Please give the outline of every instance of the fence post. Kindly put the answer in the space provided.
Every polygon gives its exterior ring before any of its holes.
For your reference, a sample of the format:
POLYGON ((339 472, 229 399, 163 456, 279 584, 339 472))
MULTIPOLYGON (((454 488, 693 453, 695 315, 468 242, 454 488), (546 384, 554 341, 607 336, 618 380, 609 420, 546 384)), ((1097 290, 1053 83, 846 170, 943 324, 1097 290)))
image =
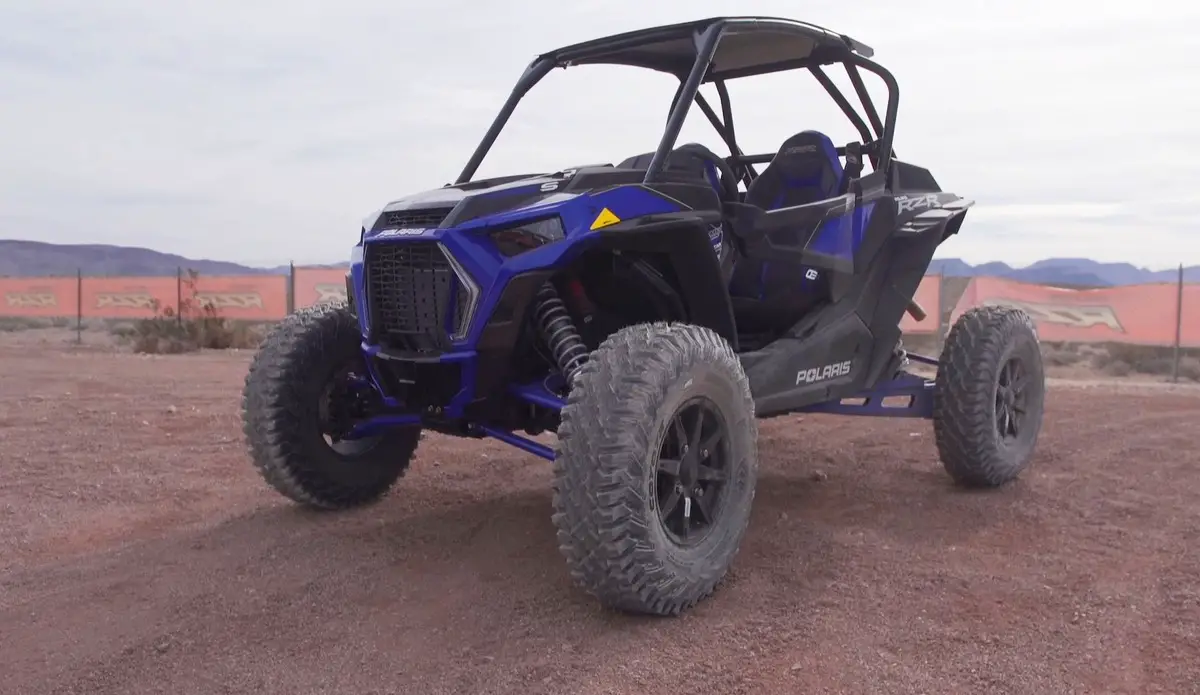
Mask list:
POLYGON ((287 282, 287 312, 289 315, 295 311, 295 290, 296 286, 295 279, 295 266, 294 261, 290 261, 287 282))
POLYGON ((1177 291, 1176 324, 1173 355, 1172 374, 1172 382, 1177 384, 1179 377, 1181 354, 1181 344, 1182 330, 1184 283, 1184 269, 1181 263, 1178 270, 1177 291))
POLYGON ((76 344, 82 344, 82 336, 83 300, 82 283, 83 279, 81 267, 77 269, 77 291, 76 295, 77 305, 77 324, 76 329, 77 337, 76 344))
POLYGON ((177 266, 177 300, 176 309, 177 325, 182 325, 183 318, 182 315, 182 301, 183 297, 182 286, 182 270, 181 266, 177 266))

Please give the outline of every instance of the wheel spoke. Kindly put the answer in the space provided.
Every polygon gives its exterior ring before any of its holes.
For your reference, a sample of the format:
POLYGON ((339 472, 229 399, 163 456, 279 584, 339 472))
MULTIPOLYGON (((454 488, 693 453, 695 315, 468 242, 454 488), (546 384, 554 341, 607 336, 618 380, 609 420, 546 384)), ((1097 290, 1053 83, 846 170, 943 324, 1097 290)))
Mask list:
POLYGON ((722 481, 726 478, 724 471, 718 468, 701 464, 697 470, 697 478, 701 481, 722 481))
POLYGON ((701 408, 696 408, 695 423, 694 421, 692 432, 688 442, 697 457, 700 453, 700 446, 705 417, 705 410, 701 408))
POLYGON ((692 499, 706 523, 711 524, 716 522, 712 512, 712 503, 710 495, 699 495, 692 498, 692 499))
POLYGON ((665 523, 669 517, 675 510, 679 506, 680 502, 683 498, 682 492, 677 486, 673 486, 667 498, 660 506, 660 519, 665 523))
POLYGON ((700 451, 699 455, 701 461, 707 460, 723 438, 723 432, 719 429, 707 437, 700 445, 700 451))
POLYGON ((681 463, 679 459, 673 459, 665 458, 663 459, 659 459, 658 466, 659 472, 676 479, 680 474, 680 469, 681 463))
POLYGON ((1013 373, 1009 386, 1014 396, 1020 396, 1028 382, 1027 376, 1024 370, 1017 366, 1014 366, 1013 373))
POLYGON ((678 413, 671 421, 671 429, 676 441, 678 451, 682 452, 683 447, 688 443, 686 430, 682 421, 681 417, 678 413))

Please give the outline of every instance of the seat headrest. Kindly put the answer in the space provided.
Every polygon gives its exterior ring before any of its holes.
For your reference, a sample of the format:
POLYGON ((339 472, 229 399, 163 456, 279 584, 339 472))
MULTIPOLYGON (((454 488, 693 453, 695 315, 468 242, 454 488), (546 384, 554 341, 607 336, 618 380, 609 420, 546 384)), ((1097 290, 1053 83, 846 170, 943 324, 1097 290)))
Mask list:
POLYGON ((842 167, 835 147, 829 137, 819 131, 807 130, 798 133, 785 140, 769 166, 779 169, 785 175, 791 177, 806 177, 813 176, 823 171, 831 171, 839 177, 842 172, 842 167))

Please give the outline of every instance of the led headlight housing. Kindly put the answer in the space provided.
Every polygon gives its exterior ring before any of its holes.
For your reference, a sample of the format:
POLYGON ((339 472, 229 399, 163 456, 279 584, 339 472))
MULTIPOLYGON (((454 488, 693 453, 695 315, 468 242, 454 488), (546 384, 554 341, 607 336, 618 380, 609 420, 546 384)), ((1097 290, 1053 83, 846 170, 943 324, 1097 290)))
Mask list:
POLYGON ((486 234, 504 256, 511 257, 564 238, 564 228, 560 218, 556 216, 532 221, 526 221, 513 226, 490 230, 486 234))

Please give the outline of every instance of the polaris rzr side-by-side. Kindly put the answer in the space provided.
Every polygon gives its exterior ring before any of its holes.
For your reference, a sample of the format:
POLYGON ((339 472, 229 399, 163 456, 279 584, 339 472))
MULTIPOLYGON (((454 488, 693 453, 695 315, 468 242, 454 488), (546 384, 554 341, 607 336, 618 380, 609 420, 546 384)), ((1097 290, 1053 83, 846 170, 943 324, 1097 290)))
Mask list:
POLYGON ((937 451, 949 475, 962 486, 997 486, 1013 480, 1028 465, 1041 427, 1045 375, 1031 318, 1016 308, 989 306, 967 310, 951 327, 938 360, 907 353, 900 344, 902 315, 925 316, 913 298, 938 245, 959 231, 970 202, 941 189, 928 170, 896 158, 893 145, 899 87, 863 43, 811 24, 784 19, 730 17, 645 29, 573 45, 539 56, 530 64, 455 183, 390 203, 364 221, 347 276, 348 302, 301 309, 273 329, 250 366, 244 393, 244 429, 253 461, 270 485, 299 503, 330 510, 377 500, 407 471, 425 429, 454 436, 496 438, 553 462, 552 522, 572 580, 607 606, 633 612, 676 615, 710 594, 728 572, 748 525, 758 472, 757 418, 804 412, 932 418, 937 451), (680 81, 657 150, 612 164, 471 180, 522 97, 553 69, 585 64, 625 65, 668 73, 680 81), (818 80, 862 138, 839 147, 818 130, 802 129, 769 154, 744 154, 736 139, 727 84, 740 78, 789 70, 818 80), (701 145, 675 142, 693 105, 703 113, 730 152, 724 157, 701 145), (881 79, 889 94, 882 118, 863 83, 864 71, 881 79), (862 106, 861 114, 825 70, 842 65, 862 106), (905 371, 911 360, 937 367, 934 379, 905 371), (557 433, 553 448, 530 438, 547 431, 557 433), (708 83, 720 98, 715 107, 699 90, 708 83))

